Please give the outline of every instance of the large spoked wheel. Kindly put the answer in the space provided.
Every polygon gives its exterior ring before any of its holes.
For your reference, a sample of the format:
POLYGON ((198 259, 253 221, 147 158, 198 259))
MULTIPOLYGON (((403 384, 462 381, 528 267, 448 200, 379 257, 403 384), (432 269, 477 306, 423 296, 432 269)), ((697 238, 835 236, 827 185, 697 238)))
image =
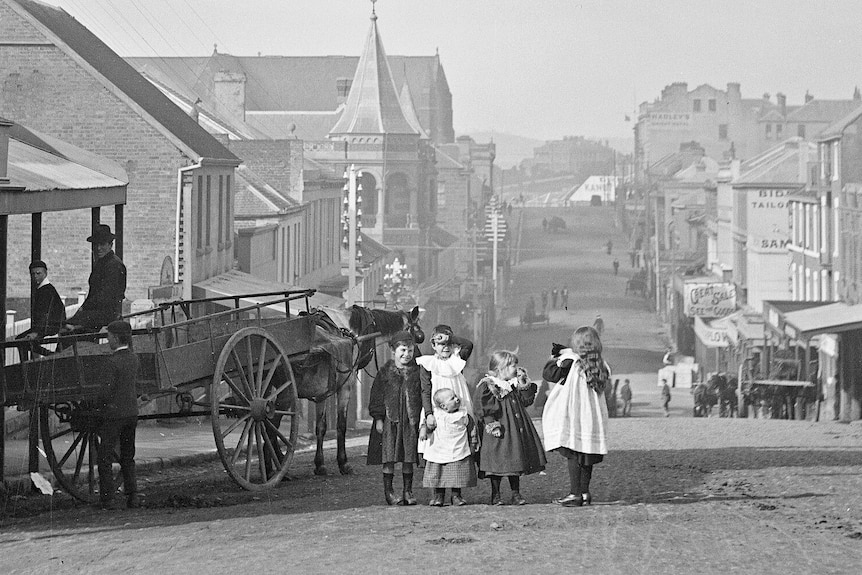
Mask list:
MULTIPOLYGON (((99 485, 97 463, 98 457, 100 417, 92 408, 82 402, 68 402, 56 404, 41 405, 39 410, 40 422, 40 430, 46 458, 58 483, 68 494, 85 503, 96 503, 99 499, 99 485)), ((119 469, 113 469, 113 485, 118 486, 119 469)), ((114 461, 119 461, 115 452, 114 461)))
POLYGON ((246 327, 235 333, 226 343, 219 356, 210 390, 213 429, 217 449, 226 470, 239 485, 248 490, 262 490, 275 486, 284 478, 293 457, 298 431, 297 390, 291 365, 281 345, 264 329, 257 327, 246 327))

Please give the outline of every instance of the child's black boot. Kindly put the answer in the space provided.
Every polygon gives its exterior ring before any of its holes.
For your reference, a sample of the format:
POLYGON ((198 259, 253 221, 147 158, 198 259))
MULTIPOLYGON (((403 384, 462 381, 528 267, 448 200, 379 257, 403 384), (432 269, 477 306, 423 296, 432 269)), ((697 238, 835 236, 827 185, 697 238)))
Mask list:
POLYGON ((387 505, 394 505, 399 504, 401 500, 397 498, 393 488, 393 482, 394 474, 383 473, 384 494, 387 505))
POLYGON ((413 474, 404 473, 402 476, 403 478, 403 488, 402 505, 409 506, 416 505, 417 501, 412 491, 413 481, 413 474))

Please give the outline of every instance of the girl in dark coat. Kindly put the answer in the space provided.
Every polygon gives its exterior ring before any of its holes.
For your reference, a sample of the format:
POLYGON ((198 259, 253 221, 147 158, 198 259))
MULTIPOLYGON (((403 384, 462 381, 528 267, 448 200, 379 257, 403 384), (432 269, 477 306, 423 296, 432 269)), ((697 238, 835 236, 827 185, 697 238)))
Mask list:
POLYGON ((507 351, 495 351, 491 356, 489 372, 479 383, 475 392, 474 407, 476 419, 480 428, 479 477, 491 479, 491 505, 502 505, 503 501, 500 492, 502 477, 506 475, 512 493, 511 504, 522 505, 527 502, 520 492, 520 475, 527 475, 544 470, 546 460, 542 443, 526 409, 535 399, 537 386, 528 379, 526 371, 518 366, 518 358, 514 353, 507 351))
POLYGON ((414 465, 418 460, 417 443, 422 399, 419 369, 414 357, 415 343, 409 332, 403 331, 395 334, 389 341, 394 356, 379 369, 371 388, 369 403, 369 412, 374 421, 370 435, 367 461, 368 465, 383 465, 384 498, 388 505, 413 505, 417 503, 412 491, 414 465), (402 463, 403 490, 402 497, 398 498, 393 489, 395 463, 402 463))

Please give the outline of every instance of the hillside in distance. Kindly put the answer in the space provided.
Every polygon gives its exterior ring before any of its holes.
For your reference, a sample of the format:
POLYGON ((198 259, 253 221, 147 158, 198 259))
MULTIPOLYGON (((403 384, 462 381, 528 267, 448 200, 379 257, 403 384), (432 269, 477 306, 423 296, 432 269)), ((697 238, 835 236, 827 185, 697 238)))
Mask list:
MULTIPOLYGON (((506 169, 519 165, 521 161, 534 156, 534 149, 545 144, 544 140, 500 132, 486 131, 457 135, 469 135, 478 143, 486 143, 493 141, 496 145, 497 154, 495 164, 500 167, 506 169)), ((609 146, 624 154, 632 153, 633 147, 633 138, 617 138, 586 137, 591 140, 607 142, 609 146)))

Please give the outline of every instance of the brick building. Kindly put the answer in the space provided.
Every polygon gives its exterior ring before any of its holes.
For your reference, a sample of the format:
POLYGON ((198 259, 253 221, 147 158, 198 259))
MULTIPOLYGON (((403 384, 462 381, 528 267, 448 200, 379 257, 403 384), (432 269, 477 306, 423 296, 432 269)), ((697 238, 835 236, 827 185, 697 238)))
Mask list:
MULTIPOLYGON (((187 296, 194 283, 226 271, 233 265, 233 232, 232 185, 238 158, 179 108, 80 23, 64 11, 33 0, 0 0, 0 81, 0 111, 9 118, 119 163, 127 172, 129 180, 125 222, 125 261, 128 268, 127 299, 146 297, 161 284, 181 281, 187 296)), ((53 282, 66 294, 75 286, 86 286, 91 251, 84 240, 89 234, 89 218, 75 213, 46 214, 44 221, 43 258, 50 263, 53 282)), ((10 250, 10 269, 27 270, 28 249, 23 245, 10 250)), ((30 290, 26 273, 10 275, 10 293, 30 290)), ((26 222, 10 220, 10 238, 27 238, 26 222)), ((103 218, 103 223, 113 224, 112 218, 103 218)))

